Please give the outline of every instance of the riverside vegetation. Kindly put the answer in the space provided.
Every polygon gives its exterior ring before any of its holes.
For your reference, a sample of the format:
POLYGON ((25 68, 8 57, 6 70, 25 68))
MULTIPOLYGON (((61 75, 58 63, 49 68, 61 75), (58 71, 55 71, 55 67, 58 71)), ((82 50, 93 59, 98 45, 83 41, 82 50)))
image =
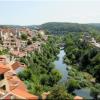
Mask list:
MULTIPOLYGON (((89 87, 91 90, 91 94, 96 100, 97 98, 97 97, 100 93, 100 70, 99 72, 100 68, 100 48, 98 48, 93 45, 91 45, 90 41, 85 40, 83 39, 84 33, 80 32, 82 33, 73 33, 75 34, 71 33, 67 34, 65 38, 64 37, 65 45, 65 50, 66 54, 64 58, 64 62, 68 65, 71 65, 72 66, 70 70, 69 71, 69 77, 70 75, 68 82, 66 83, 68 88, 67 88, 70 93, 71 91, 71 93, 76 89, 84 87, 89 87)), ((96 38, 99 37, 99 33, 98 36, 96 33, 96 38)), ((94 35, 92 32, 90 35, 94 35)))
MULTIPOLYGON (((50 95, 46 98, 51 99, 56 99, 54 100, 63 99, 73 99, 73 96, 76 95, 72 92, 76 89, 79 89, 85 87, 87 87, 91 89, 91 94, 95 99, 100 93, 100 78, 99 80, 100 71, 99 73, 100 67, 100 63, 99 65, 100 59, 100 49, 90 44, 90 42, 85 42, 87 41, 82 40, 83 32, 77 32, 73 33, 71 32, 64 36, 49 36, 48 41, 44 44, 42 45, 41 50, 40 52, 33 52, 27 55, 28 56, 19 60, 24 63, 28 66, 23 72, 21 72, 18 74, 20 78, 24 81, 27 86, 28 90, 32 93, 37 95, 41 95, 44 92, 50 91, 50 95), (68 70, 68 76, 69 74, 68 80, 62 85, 63 84, 58 84, 58 82, 61 78, 62 77, 59 71, 55 69, 54 64, 55 59, 57 59, 57 54, 59 53, 60 49, 59 45, 57 44, 61 43, 62 42, 65 44, 64 49, 66 54, 64 58, 64 63, 65 63, 70 66, 71 66, 68 70), (91 82, 94 80, 95 80, 95 82, 91 82)), ((91 33, 92 36, 95 36, 93 35, 95 34, 91 33)), ((96 38, 99 36, 98 34, 96 38)))

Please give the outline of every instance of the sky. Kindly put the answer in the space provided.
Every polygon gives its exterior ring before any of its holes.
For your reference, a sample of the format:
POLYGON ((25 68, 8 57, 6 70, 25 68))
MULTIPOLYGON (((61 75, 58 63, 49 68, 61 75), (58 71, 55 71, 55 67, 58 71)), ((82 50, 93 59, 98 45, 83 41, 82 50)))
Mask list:
POLYGON ((100 0, 0 0, 0 24, 2 25, 6 24, 15 25, 38 25, 47 22, 65 22, 82 23, 100 23, 100 0))

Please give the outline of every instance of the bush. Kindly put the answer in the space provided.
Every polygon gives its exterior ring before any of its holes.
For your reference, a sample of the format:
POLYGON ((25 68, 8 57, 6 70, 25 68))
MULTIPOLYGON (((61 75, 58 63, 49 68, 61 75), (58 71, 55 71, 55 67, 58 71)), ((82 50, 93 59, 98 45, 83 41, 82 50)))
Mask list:
POLYGON ((29 39, 27 42, 27 45, 31 45, 32 43, 31 39, 30 41, 29 39))
POLYGON ((52 100, 66 100, 67 96, 67 91, 66 93, 65 87, 56 85, 52 88, 50 95, 46 98, 52 100))
POLYGON ((76 89, 80 88, 79 82, 77 80, 73 79, 69 79, 66 85, 67 87, 68 92, 72 92, 76 89))
POLYGON ((97 83, 94 87, 91 88, 91 94, 96 100, 97 98, 97 96, 100 95, 100 84, 97 83))
POLYGON ((38 39, 35 37, 33 37, 32 40, 35 41, 38 39))
POLYGON ((21 34, 21 39, 23 40, 27 40, 27 35, 24 33, 21 34))

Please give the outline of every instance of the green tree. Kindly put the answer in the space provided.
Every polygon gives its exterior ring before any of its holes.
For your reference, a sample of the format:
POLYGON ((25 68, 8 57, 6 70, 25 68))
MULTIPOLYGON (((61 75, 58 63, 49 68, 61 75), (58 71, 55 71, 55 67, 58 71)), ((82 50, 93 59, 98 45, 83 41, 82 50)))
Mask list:
POLYGON ((100 84, 97 83, 94 88, 93 86, 91 89, 91 95, 97 100, 98 99, 97 96, 100 95, 100 84))
POLYGON ((67 86, 66 84, 68 92, 73 92, 74 90, 79 88, 80 86, 78 81, 74 79, 70 79, 69 81, 68 79, 67 86))
POLYGON ((52 86, 58 82, 61 78, 62 77, 59 71, 55 69, 53 69, 50 74, 49 83, 51 86, 52 86))
POLYGON ((33 37, 32 40, 35 41, 37 40, 37 37, 33 37))
POLYGON ((47 99, 54 100, 66 100, 67 96, 67 91, 66 93, 65 87, 59 85, 55 85, 52 89, 50 94, 47 98, 47 99))
POLYGON ((21 39, 23 40, 27 40, 27 34, 23 33, 21 35, 21 39))
POLYGON ((27 42, 27 45, 31 45, 32 43, 31 39, 30 41, 29 39, 27 42))

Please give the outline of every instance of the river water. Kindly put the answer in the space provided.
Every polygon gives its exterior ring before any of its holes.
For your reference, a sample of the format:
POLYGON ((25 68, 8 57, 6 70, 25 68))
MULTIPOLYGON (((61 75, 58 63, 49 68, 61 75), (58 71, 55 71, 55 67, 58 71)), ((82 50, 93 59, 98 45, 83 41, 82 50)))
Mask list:
MULTIPOLYGON (((55 66, 56 69, 59 70, 59 71, 62 75, 62 77, 59 82, 60 83, 65 83, 67 80, 68 76, 68 72, 67 68, 68 66, 67 65, 63 63, 63 58, 65 55, 65 54, 64 50, 61 49, 59 54, 57 55, 59 59, 54 62, 55 66)), ((81 89, 76 89, 74 92, 76 95, 84 97, 87 99, 93 99, 91 95, 90 94, 90 89, 88 88, 83 88, 81 89)))
POLYGON ((60 81, 58 82, 65 82, 67 80, 68 72, 66 69, 67 67, 67 65, 63 63, 63 58, 65 54, 64 50, 60 50, 60 54, 59 52, 58 57, 59 59, 54 62, 55 66, 56 69, 59 70, 59 71, 62 75, 62 77, 60 81))

